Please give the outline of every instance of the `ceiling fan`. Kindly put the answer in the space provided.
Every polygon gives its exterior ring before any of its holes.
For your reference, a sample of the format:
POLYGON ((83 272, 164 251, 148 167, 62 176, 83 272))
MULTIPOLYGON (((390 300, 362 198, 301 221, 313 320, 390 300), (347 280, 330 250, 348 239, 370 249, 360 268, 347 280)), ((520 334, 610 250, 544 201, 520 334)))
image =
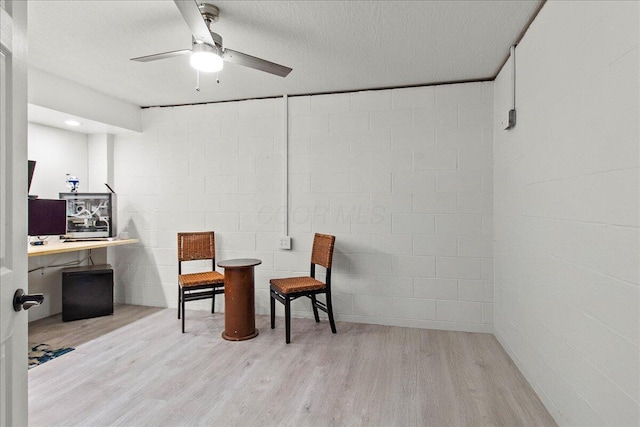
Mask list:
POLYGON ((186 55, 191 55, 190 61, 192 66, 200 71, 211 72, 220 71, 223 67, 223 62, 225 61, 273 74, 285 78, 292 70, 291 68, 223 47, 222 37, 211 30, 211 25, 219 19, 219 10, 216 6, 206 3, 199 4, 194 0, 173 0, 192 32, 192 49, 179 50, 132 58, 133 61, 146 62, 186 55))

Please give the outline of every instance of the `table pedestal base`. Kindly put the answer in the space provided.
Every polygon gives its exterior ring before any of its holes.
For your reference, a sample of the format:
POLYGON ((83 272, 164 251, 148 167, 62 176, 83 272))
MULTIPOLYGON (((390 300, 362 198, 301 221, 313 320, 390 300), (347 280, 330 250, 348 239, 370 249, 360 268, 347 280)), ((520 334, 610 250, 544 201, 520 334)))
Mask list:
POLYGON ((239 341, 251 339, 255 337, 259 334, 259 331, 255 328, 254 332, 246 336, 240 337, 232 336, 228 336, 225 331, 224 333, 223 331, 221 335, 223 339, 231 341, 239 341))

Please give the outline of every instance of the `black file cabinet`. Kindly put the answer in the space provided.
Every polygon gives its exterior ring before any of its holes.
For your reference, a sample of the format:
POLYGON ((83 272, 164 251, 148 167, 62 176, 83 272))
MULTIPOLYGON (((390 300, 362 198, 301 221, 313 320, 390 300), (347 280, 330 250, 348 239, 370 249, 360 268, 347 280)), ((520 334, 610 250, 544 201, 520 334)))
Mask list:
POLYGON ((113 314, 114 289, 113 284, 113 270, 110 265, 96 265, 62 269, 62 321, 69 321, 109 315, 113 314))

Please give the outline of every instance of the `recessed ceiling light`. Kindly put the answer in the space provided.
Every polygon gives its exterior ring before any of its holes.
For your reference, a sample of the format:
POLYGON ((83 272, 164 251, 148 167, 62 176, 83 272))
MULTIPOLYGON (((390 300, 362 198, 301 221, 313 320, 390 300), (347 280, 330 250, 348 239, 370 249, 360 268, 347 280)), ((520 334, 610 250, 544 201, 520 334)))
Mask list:
POLYGON ((73 120, 69 119, 64 122, 66 125, 75 127, 80 126, 81 123, 75 120, 73 120))

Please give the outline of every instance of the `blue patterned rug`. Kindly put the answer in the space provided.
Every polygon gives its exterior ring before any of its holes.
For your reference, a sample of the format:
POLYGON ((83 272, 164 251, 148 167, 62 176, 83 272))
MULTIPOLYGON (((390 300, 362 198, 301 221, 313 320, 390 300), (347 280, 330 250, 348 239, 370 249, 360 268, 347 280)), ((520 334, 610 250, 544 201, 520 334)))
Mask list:
POLYGON ((29 346, 28 358, 29 362, 29 369, 44 363, 57 357, 61 356, 74 350, 74 348, 61 348, 55 349, 51 348, 48 344, 34 344, 30 343, 29 346))

